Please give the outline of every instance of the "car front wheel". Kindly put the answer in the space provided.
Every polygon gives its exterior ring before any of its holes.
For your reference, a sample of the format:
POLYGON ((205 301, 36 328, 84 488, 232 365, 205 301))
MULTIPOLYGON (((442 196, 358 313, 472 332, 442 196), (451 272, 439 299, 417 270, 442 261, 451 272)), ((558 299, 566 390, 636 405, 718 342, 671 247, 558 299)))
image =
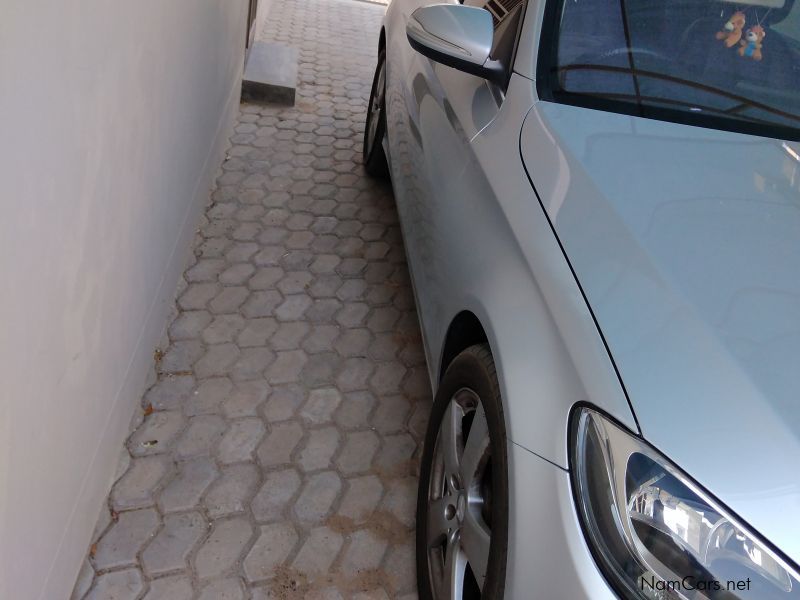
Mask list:
POLYGON ((422 600, 502 599, 504 590, 508 532, 508 473, 504 415, 492 356, 487 345, 476 345, 465 350, 449 365, 435 398, 424 445, 418 495, 416 552, 419 595, 422 600))
POLYGON ((386 106, 385 102, 386 82, 386 71, 385 50, 380 51, 378 62, 372 85, 368 107, 363 146, 363 162, 366 172, 373 177, 386 178, 389 172, 388 164, 382 143, 386 134, 386 106))

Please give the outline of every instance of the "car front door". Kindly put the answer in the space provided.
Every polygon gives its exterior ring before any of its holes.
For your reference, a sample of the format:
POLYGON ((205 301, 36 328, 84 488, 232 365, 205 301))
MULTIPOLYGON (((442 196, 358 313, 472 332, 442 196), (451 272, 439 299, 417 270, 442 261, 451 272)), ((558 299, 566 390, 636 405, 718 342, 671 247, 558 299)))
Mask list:
MULTIPOLYGON (((443 339, 449 320, 445 301, 451 273, 452 232, 447 230, 455 215, 462 211, 466 189, 475 178, 482 175, 470 142, 497 116, 505 97, 505 85, 499 85, 433 61, 411 49, 403 27, 396 27, 387 41, 387 123, 393 184, 405 239, 409 265, 414 284, 429 364, 438 364, 438 355, 430 342, 443 339)), ((504 63, 509 72, 524 7, 524 0, 469 0, 465 3, 480 6, 492 13, 495 30, 495 40, 491 57, 504 63)), ((394 23, 406 23, 412 11, 428 2, 402 2, 396 9, 404 12, 394 18, 394 23)))

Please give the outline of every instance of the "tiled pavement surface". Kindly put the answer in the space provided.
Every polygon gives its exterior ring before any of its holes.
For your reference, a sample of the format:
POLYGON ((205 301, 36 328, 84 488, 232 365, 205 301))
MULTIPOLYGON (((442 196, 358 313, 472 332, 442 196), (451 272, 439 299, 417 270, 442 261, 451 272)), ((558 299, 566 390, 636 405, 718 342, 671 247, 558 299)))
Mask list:
POLYGON ((431 398, 395 208, 389 186, 366 178, 360 165, 361 139, 383 7, 349 0, 285 0, 274 4, 262 37, 299 47, 301 58, 298 98, 295 108, 242 106, 235 135, 194 246, 194 261, 186 270, 154 383, 142 400, 142 417, 127 442, 117 479, 102 515, 73 597, 94 600, 288 598, 347 599, 416 598, 412 540, 417 461, 431 398))

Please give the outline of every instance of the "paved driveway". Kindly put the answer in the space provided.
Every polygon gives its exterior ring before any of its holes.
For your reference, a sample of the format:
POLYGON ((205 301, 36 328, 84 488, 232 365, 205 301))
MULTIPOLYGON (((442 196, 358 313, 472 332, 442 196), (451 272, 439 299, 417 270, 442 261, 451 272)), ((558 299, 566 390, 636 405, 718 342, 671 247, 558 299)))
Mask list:
POLYGON ((263 36, 301 49, 300 84, 295 108, 242 106, 235 135, 194 247, 194 263, 186 270, 156 380, 143 399, 143 420, 129 438, 120 470, 74 595, 93 599, 384 598, 414 598, 413 522, 417 461, 430 403, 430 393, 398 223, 390 187, 365 178, 359 163, 365 113, 383 7, 350 0, 283 0, 273 5, 263 36))

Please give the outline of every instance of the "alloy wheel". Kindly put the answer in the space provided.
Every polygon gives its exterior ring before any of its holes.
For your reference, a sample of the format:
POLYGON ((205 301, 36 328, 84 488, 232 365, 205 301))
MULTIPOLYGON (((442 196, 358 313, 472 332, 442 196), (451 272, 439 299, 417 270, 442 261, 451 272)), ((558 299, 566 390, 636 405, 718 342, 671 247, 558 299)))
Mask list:
POLYGON ((470 389, 464 387, 452 397, 445 411, 437 436, 428 484, 427 539, 428 563, 433 597, 439 600, 456 600, 480 598, 486 578, 491 540, 491 514, 492 488, 490 438, 485 411, 478 395, 470 389))

